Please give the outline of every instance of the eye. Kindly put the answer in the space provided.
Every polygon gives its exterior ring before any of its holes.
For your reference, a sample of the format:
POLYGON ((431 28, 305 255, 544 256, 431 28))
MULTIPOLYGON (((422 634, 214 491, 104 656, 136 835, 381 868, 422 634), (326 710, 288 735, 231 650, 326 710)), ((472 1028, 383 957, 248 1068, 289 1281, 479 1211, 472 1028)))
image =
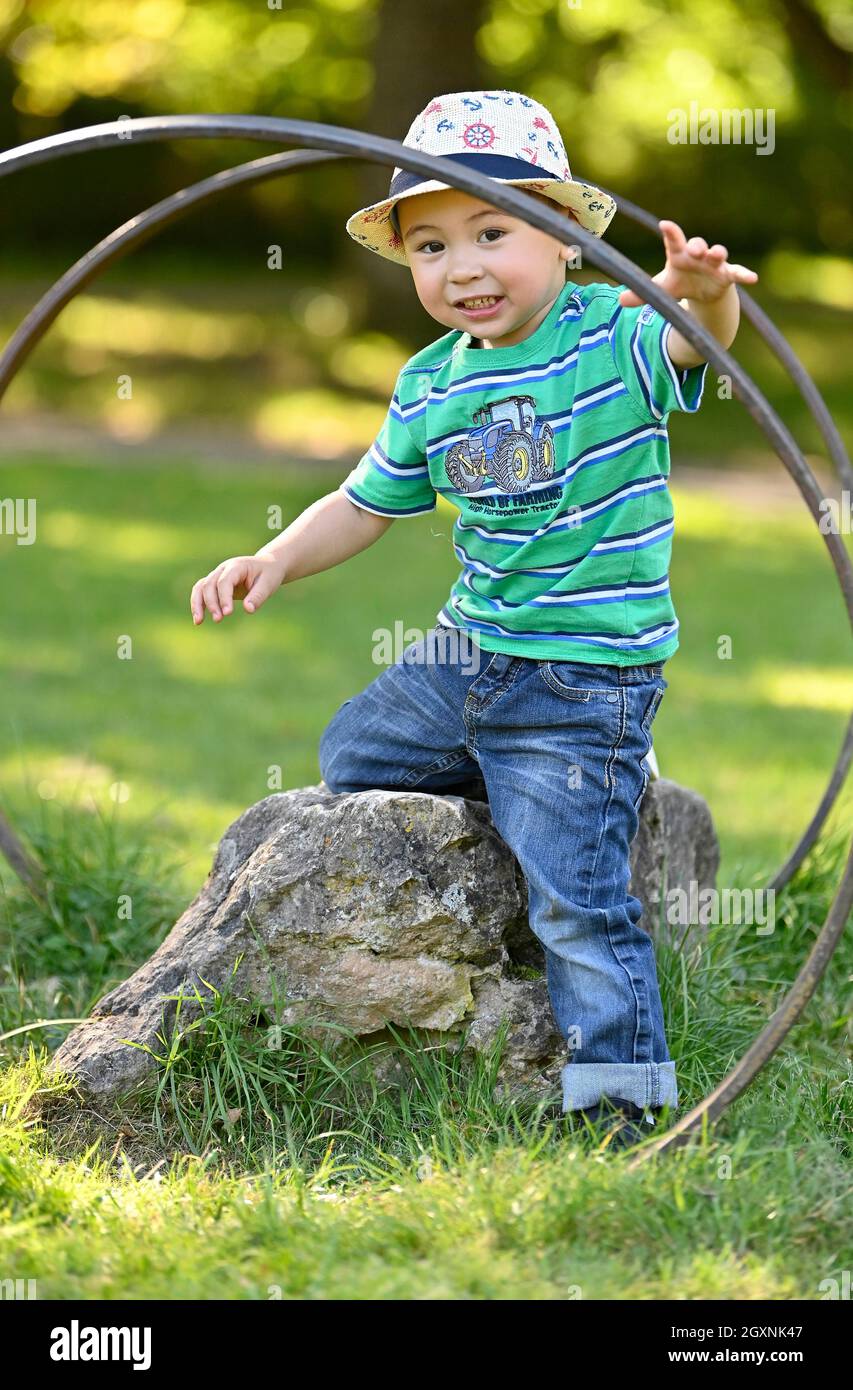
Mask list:
MULTIPOLYGON (((480 235, 485 236, 492 232, 496 232, 497 236, 506 236, 506 231, 501 227, 484 227, 480 235)), ((418 252, 425 252, 428 246, 439 246, 443 244, 439 242, 424 242, 422 245, 417 247, 418 252)))

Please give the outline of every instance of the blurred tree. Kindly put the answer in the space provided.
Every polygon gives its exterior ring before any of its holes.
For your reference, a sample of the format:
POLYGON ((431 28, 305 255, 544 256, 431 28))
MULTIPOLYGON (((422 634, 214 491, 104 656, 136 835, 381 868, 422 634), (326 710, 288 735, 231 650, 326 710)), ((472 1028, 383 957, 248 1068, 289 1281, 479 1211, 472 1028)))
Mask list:
MULTIPOLYGON (((481 0, 460 5, 459 0, 381 0, 372 52, 374 79, 370 102, 360 122, 363 129, 402 141, 415 116, 435 94, 489 86, 489 78, 476 46, 485 8, 481 0)), ((400 328, 401 319, 408 328, 423 324, 424 312, 415 297, 408 272, 357 245, 349 236, 346 259, 362 287, 361 316, 379 329, 400 328)), ((366 206, 386 196, 393 171, 389 166, 361 163, 356 206, 366 206)))
POLYGON ((805 55, 811 68, 836 90, 848 89, 851 72, 851 52, 834 39, 828 25, 843 19, 846 12, 849 33, 850 7, 837 5, 827 7, 825 17, 803 0, 783 0, 787 28, 792 42, 792 52, 796 60, 797 55, 805 55))
MULTIPOLYGON (((746 264, 768 251, 841 253, 853 240, 853 213, 849 200, 850 92, 853 10, 848 0, 709 0, 602 0, 578 5, 568 0, 420 0, 121 0, 90 0, 76 7, 61 0, 0 0, 0 137, 5 145, 127 113, 225 111, 290 115, 402 137, 413 117, 432 95, 464 87, 522 88, 547 104, 562 128, 574 175, 608 186, 697 233, 722 241, 746 264), (763 113, 774 122, 774 151, 760 154, 754 144, 677 144, 668 139, 673 112, 692 108, 763 113)), ((169 245, 256 262, 262 247, 285 234, 290 263, 308 276, 346 271, 375 326, 406 323, 423 336, 423 313, 395 267, 353 245, 342 229, 347 214, 386 193, 391 170, 384 166, 344 162, 226 199, 213 217, 191 220, 169 232, 169 245)), ((105 150, 16 176, 0 211, 6 252, 44 248, 68 258, 138 209, 204 173, 259 152, 256 144, 185 141, 127 151, 105 150)), ((617 216, 609 237, 629 255, 655 267, 660 256, 650 237, 617 216)))

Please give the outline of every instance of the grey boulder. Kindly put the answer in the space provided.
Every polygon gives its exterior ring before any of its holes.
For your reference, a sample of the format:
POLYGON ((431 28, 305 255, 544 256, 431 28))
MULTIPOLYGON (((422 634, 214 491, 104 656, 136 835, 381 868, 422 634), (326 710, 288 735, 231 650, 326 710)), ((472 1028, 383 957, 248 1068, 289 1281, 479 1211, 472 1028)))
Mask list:
MULTIPOLYGON (((151 1075, 155 1060, 128 1041, 163 1050, 157 1036, 174 1028, 176 1003, 167 997, 195 984, 203 995, 206 981, 222 989, 229 981, 264 1011, 279 1001, 276 1023, 313 1030, 331 1021, 370 1041, 385 1038, 388 1024, 423 1030, 426 1041, 464 1035, 467 1048, 487 1049, 505 1019, 509 1023, 498 1086, 543 1089, 556 1085, 567 1055, 548 1001, 542 947, 527 925, 526 885, 518 863, 493 826, 487 801, 412 791, 380 790, 333 794, 323 784, 270 795, 239 816, 223 834, 206 881, 159 948, 132 976, 98 1002, 89 1020, 72 1031, 52 1058, 52 1067, 72 1074, 82 1097, 123 1096, 151 1075)), ((668 929, 662 907, 667 888, 714 887, 719 853, 710 813, 701 797, 665 779, 651 780, 641 806, 640 829, 632 847, 631 889, 647 908, 640 923, 654 933, 668 929)), ((197 1010, 182 1001, 181 1020, 191 1019, 197 1010)))

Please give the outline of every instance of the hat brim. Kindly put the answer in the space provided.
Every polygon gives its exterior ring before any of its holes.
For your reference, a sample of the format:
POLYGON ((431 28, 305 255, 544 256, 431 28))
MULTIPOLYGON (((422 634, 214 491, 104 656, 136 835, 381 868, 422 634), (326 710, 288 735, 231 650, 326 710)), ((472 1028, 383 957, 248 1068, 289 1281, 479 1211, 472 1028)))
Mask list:
MULTIPOLYGON (((402 240, 390 220, 391 209, 403 199, 429 192, 449 189, 451 185, 435 180, 426 180, 399 194, 382 200, 352 214, 346 223, 346 231, 365 248, 401 265, 409 265, 402 240)), ((508 179, 494 178, 493 182, 537 191, 575 212, 582 227, 598 237, 604 234, 617 209, 616 200, 592 185, 575 181, 535 178, 508 179)))

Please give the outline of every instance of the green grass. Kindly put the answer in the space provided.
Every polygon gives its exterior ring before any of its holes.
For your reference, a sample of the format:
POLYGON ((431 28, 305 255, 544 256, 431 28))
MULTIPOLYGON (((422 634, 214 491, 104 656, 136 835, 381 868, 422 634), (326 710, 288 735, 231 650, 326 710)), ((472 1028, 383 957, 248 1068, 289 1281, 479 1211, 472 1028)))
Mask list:
MULTIPOLYGON (((27 547, 0 536, 0 578, 15 601, 6 607, 0 654, 7 676, 0 786, 10 811, 79 786, 118 800, 123 819, 154 822, 186 859, 179 890, 191 895, 208 870, 213 849, 229 821, 270 791, 318 781, 317 739, 340 703, 376 677, 373 630, 431 626, 459 569, 450 545, 451 510, 396 523, 379 542, 338 568, 284 587, 256 616, 238 610, 222 624, 192 625, 188 599, 192 583, 227 555, 256 551, 268 536, 268 508, 279 506, 285 526, 312 500, 336 485, 343 473, 325 470, 313 478, 265 468, 235 478, 169 462, 113 467, 35 458, 5 468, 5 495, 37 498, 38 542, 27 547)), ((676 528, 671 580, 682 645, 665 670, 670 685, 655 722, 655 747, 662 774, 694 788, 709 800, 722 844, 724 882, 765 879, 786 857, 820 800, 853 704, 849 629, 827 552, 808 513, 767 513, 680 489, 674 465, 676 528), (721 635, 731 638, 732 659, 718 657, 721 635)))
MULTIPOLYGON (((338 480, 261 469, 235 479, 165 462, 115 467, 33 458, 6 468, 5 495, 38 498, 38 545, 0 543, 0 574, 5 592, 3 805, 47 867, 50 908, 39 907, 0 865, 0 1034, 7 1066, 0 1076, 0 1265, 5 1277, 37 1278, 39 1298, 451 1298, 821 1298, 820 1283, 849 1267, 851 1250, 849 980, 853 966, 849 928, 802 1020, 756 1081, 703 1141, 629 1172, 623 1159, 570 1127, 553 1103, 493 1093, 496 1056, 471 1058, 401 1033, 402 1070, 377 1082, 365 1051, 333 1029, 320 1041, 292 1027, 270 1048, 275 1016, 226 991, 203 997, 199 1022, 163 1052, 147 1088, 109 1108, 81 1106, 44 1068, 68 1025, 31 1028, 37 1020, 78 1017, 147 956, 198 889, 226 824, 272 789, 270 769, 281 768, 281 788, 317 781, 316 741, 338 704, 378 674, 371 657, 375 627, 429 627, 456 572, 446 510, 397 526, 346 566, 286 587, 257 615, 193 628, 187 603, 192 582, 221 558, 262 544, 268 506, 281 504, 285 523, 338 480), (116 915, 120 895, 130 895, 132 916, 116 915), (130 636, 132 660, 115 654, 130 636)), ((654 732, 662 772, 708 797, 724 850, 719 887, 767 881, 806 824, 822 792, 852 704, 848 633, 826 554, 807 514, 757 514, 679 488, 672 581, 682 640, 654 732), (732 660, 717 657, 720 636, 732 638, 732 660)), ((657 965, 684 1110, 720 1081, 779 1004, 822 925, 845 855, 851 817, 849 791, 820 844, 778 902, 776 932, 765 938, 746 925, 713 927, 698 961, 659 945, 657 965)))
MULTIPOLYGON (((803 1129, 804 1109, 794 1109, 788 1128, 756 1132, 762 1110, 758 1100, 722 1143, 681 1152, 627 1175, 623 1162, 517 1129, 446 1148, 430 1144, 427 1161, 396 1163, 380 1154, 368 1180, 344 1188, 333 1154, 308 1178, 286 1165, 254 1175, 221 1168, 213 1153, 153 1168, 109 1165, 89 1152, 64 1163, 40 1154, 31 1137, 8 1122, 0 1171, 5 1216, 0 1245, 5 1270, 37 1279, 39 1298, 398 1299, 819 1299, 821 1280, 840 1277, 850 1244, 849 1183, 832 1142, 803 1129)), ((772 1097, 780 1110, 792 1097, 792 1087, 772 1097)))
MULTIPOLYGON (((230 990, 201 992, 201 1011, 164 1050, 153 1078, 121 1103, 83 1107, 45 1067, 46 1051, 24 1047, 0 1077, 0 1265, 9 1277, 37 1279, 38 1298, 365 1299, 820 1299, 823 1280, 843 1278, 853 1236, 850 1172, 853 1069, 845 1057, 844 1010, 853 953, 849 934, 836 953, 805 1016, 755 1082, 709 1134, 632 1172, 599 1135, 577 1131, 551 1102, 495 1093, 492 1084, 501 1049, 472 1057, 393 1029, 401 1073, 378 1081, 368 1062, 379 1048, 358 1047, 342 1034, 310 1039, 300 1027, 282 1027, 271 1046, 271 1018, 230 990)), ((685 1106, 692 1104, 727 1071, 782 996, 813 938, 844 851, 840 839, 825 842, 783 896, 776 935, 763 939, 748 927, 711 927, 706 952, 688 957, 659 946, 661 988, 685 1106)), ((77 831, 64 827, 66 864, 77 831)))

